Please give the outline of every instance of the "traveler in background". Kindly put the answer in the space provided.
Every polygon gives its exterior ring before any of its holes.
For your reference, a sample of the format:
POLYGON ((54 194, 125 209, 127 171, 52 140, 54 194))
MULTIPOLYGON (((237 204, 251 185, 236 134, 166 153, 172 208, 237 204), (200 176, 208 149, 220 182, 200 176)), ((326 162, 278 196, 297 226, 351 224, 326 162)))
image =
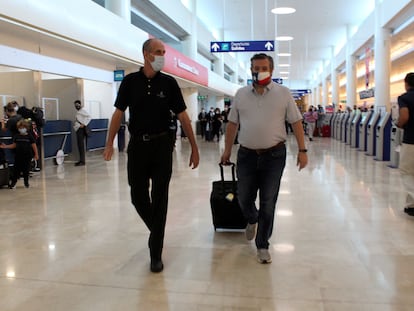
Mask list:
POLYGON ((164 64, 165 47, 161 40, 155 39, 148 39, 143 45, 144 66, 137 72, 127 75, 121 83, 115 104, 115 111, 112 117, 106 145, 103 156, 106 161, 111 160, 113 153, 113 141, 118 130, 124 112, 128 107, 130 114, 129 129, 131 136, 128 148, 128 162, 127 166, 128 180, 131 190, 131 200, 138 213, 150 231, 148 243, 151 261, 149 269, 153 272, 161 272, 164 267, 162 260, 162 254, 167 213, 169 184, 172 172, 172 154, 174 142, 170 133, 169 128, 171 111, 176 114, 191 145, 191 152, 189 164, 194 170, 199 165, 199 154, 191 124, 180 88, 174 78, 161 72, 164 64))
MULTIPOLYGON (((31 129, 30 131, 35 141, 38 153, 38 157, 40 160, 41 156, 41 141, 40 132, 35 121, 31 120, 31 129)), ((31 168, 32 171, 34 172, 38 172, 41 170, 40 166, 39 161, 35 159, 34 164, 31 168)))
POLYGON ((206 117, 207 121, 206 128, 206 133, 205 138, 206 136, 206 141, 213 141, 213 122, 215 114, 214 108, 212 107, 210 107, 210 111, 208 112, 206 117))
POLYGON ((204 108, 201 108, 201 112, 198 115, 198 119, 200 123, 200 130, 201 138, 204 138, 206 134, 207 117, 207 113, 206 113, 204 108))
POLYGON ((319 104, 318 105, 317 111, 318 115, 317 123, 316 123, 318 131, 318 135, 322 137, 322 132, 323 124, 325 117, 325 111, 323 107, 319 104))
POLYGON ((29 188, 29 174, 31 166, 31 162, 33 158, 37 161, 38 159, 38 153, 34 137, 32 135, 30 132, 31 126, 31 121, 22 119, 17 122, 17 128, 18 134, 14 135, 12 144, 7 145, 3 143, 0 146, 0 148, 11 149, 15 149, 14 171, 11 178, 11 182, 9 188, 14 188, 21 173, 24 179, 24 184, 26 188, 29 188))
POLYGON ((211 139, 213 142, 216 136, 216 141, 219 142, 221 133, 222 121, 222 116, 221 112, 219 108, 215 108, 213 117, 212 118, 212 128, 211 139))
POLYGON ((18 134, 17 126, 17 122, 22 119, 22 116, 17 113, 17 111, 19 107, 16 101, 12 101, 6 104, 5 108, 6 118, 2 120, 2 130, 4 131, 9 130, 12 135, 14 135, 18 134))
POLYGON ((313 106, 310 106, 308 111, 304 114, 304 119, 306 123, 306 125, 308 136, 310 141, 313 141, 313 134, 315 130, 315 126, 316 122, 318 119, 318 113, 315 111, 313 106))
POLYGON ((75 100, 74 104, 77 111, 75 117, 74 128, 76 132, 77 143, 79 154, 79 161, 75 163, 75 166, 85 166, 86 157, 85 152, 86 154, 86 144, 85 140, 86 140, 88 135, 87 130, 87 126, 91 120, 89 113, 83 108, 80 100, 75 100))
POLYGON ((226 128, 228 121, 229 106, 227 105, 225 105, 223 110, 222 113, 222 133, 225 134, 226 132, 226 128))
POLYGON ((251 59, 251 70, 254 84, 239 89, 235 96, 229 116, 225 139, 225 148, 221 158, 221 163, 227 164, 230 160, 233 144, 240 124, 239 140, 240 144, 237 157, 238 197, 242 211, 248 222, 245 233, 247 240, 255 240, 257 251, 257 258, 260 263, 270 263, 269 240, 272 235, 276 203, 279 191, 280 183, 286 161, 286 148, 285 143, 287 136, 285 128, 285 120, 292 124, 298 147, 297 164, 300 170, 306 166, 308 161, 305 147, 302 117, 292 96, 289 89, 273 82, 271 77, 274 68, 273 57, 262 53, 254 55, 251 59), (255 203, 258 190, 260 205, 258 210, 255 203))
POLYGON ((400 128, 404 129, 402 144, 400 152, 399 167, 401 173, 404 186, 407 192, 405 212, 414 217, 414 72, 412 72, 407 74, 404 81, 406 93, 405 93, 398 97, 399 113, 399 117, 396 125, 400 128))

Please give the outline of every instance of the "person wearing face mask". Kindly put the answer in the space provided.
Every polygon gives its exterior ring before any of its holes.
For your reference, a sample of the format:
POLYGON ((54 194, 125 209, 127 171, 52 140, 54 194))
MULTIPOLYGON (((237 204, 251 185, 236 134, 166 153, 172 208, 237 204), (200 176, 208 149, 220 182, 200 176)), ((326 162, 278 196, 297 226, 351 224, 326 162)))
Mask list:
POLYGON ((172 172, 172 154, 175 139, 170 135, 169 128, 172 111, 179 120, 191 146, 191 152, 189 166, 195 169, 199 163, 199 154, 190 119, 186 111, 186 106, 180 89, 177 82, 173 77, 161 72, 164 64, 165 46, 159 39, 152 38, 144 42, 142 49, 144 60, 144 66, 138 71, 125 76, 122 82, 114 105, 116 109, 112 116, 103 158, 108 161, 113 157, 113 141, 118 130, 125 110, 129 108, 130 117, 128 127, 131 135, 127 150, 128 158, 127 171, 132 203, 150 232, 148 243, 150 255, 150 271, 155 272, 161 272, 164 267, 162 256, 168 201, 169 184, 172 172))
POLYGON ((12 101, 8 103, 7 104, 5 108, 6 117, 2 122, 2 130, 4 131, 9 130, 12 136, 18 134, 17 126, 17 122, 22 119, 21 115, 17 113, 17 111, 19 107, 17 103, 18 102, 12 101))
POLYGON ((17 128, 18 134, 14 135, 13 139, 13 143, 8 145, 4 144, 4 143, 0 145, 0 148, 9 149, 15 149, 14 171, 11 177, 11 182, 9 188, 14 188, 17 182, 18 177, 22 174, 24 179, 24 184, 26 188, 29 188, 29 174, 31 166, 31 162, 32 158, 38 161, 38 152, 34 138, 29 132, 31 126, 30 122, 24 119, 22 119, 17 122, 17 128))
POLYGON ((243 213, 248 223, 245 233, 248 241, 255 239, 257 251, 257 260, 261 263, 270 263, 269 240, 272 235, 276 203, 282 176, 286 161, 286 149, 285 142, 287 138, 285 124, 287 120, 292 126, 298 147, 297 154, 297 165, 300 171, 306 166, 308 161, 305 145, 301 114, 291 94, 289 89, 272 81, 273 63, 273 57, 262 53, 254 55, 251 59, 251 68, 253 84, 239 89, 236 93, 228 118, 225 140, 225 148, 220 160, 222 164, 229 163, 235 138, 240 125, 238 137, 240 145, 237 155, 238 200, 243 213), (259 191, 259 208, 254 204, 259 191))
POLYGON ((75 163, 75 166, 84 166, 86 159, 85 155, 86 151, 86 144, 85 140, 87 139, 87 126, 90 122, 91 118, 88 112, 82 106, 80 100, 75 100, 74 104, 76 111, 74 126, 75 132, 76 130, 77 145, 79 153, 79 161, 75 163))

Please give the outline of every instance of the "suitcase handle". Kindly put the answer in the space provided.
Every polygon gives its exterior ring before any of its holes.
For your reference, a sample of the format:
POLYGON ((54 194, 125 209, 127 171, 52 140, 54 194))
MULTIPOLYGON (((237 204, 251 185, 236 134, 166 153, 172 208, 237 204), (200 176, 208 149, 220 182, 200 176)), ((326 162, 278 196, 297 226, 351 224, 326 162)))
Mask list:
POLYGON ((224 166, 231 166, 232 180, 234 182, 236 181, 235 174, 235 163, 231 162, 227 162, 226 164, 220 163, 219 164, 220 167, 221 181, 225 182, 224 181, 224 166))

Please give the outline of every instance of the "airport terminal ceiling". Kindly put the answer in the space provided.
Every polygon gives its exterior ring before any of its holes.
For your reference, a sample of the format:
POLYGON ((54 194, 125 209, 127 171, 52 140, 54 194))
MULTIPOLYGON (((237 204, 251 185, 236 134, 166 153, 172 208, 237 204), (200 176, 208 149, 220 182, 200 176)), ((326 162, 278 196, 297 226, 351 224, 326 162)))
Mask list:
MULTIPOLYGON (((346 23, 356 24, 370 13, 374 0, 360 1, 353 0, 347 1, 345 5, 340 1, 317 0, 318 6, 306 0, 299 0, 294 2, 266 0, 197 0, 197 12, 210 12, 199 16, 208 27, 222 28, 226 40, 264 39, 279 35, 291 35, 295 38, 291 41, 278 43, 279 52, 286 52, 281 48, 285 48, 293 54, 289 57, 280 57, 276 59, 276 63, 287 62, 290 66, 288 81, 310 79, 308 75, 312 75, 316 68, 322 66, 323 58, 330 59, 331 55, 331 46, 335 40, 334 33, 346 36, 346 23), (289 15, 275 15, 269 12, 276 2, 278 7, 290 5, 296 7, 296 12, 289 15), (208 20, 214 26, 208 26, 208 20), (368 6, 363 8, 362 2, 368 6)), ((82 56, 84 63, 103 69, 137 67, 133 60, 118 58, 94 51, 85 46, 76 46, 49 36, 39 33, 34 36, 32 31, 1 21, 2 31, 16 34, 29 46, 28 50, 36 49, 37 40, 59 52, 60 56, 65 58, 66 54, 76 54, 78 58, 82 56), (95 63, 90 63, 91 59, 95 63)), ((179 82, 182 87, 195 87, 184 80, 179 82)), ((237 58, 250 58, 249 53, 238 53, 237 58)), ((411 39, 405 39, 397 42, 399 44, 411 39)), ((273 76, 280 75, 276 69, 273 76)), ((393 22, 398 26, 399 21, 393 22)), ((201 88, 201 94, 205 91, 201 88)), ((413 5, 409 10, 413 10, 413 5)))

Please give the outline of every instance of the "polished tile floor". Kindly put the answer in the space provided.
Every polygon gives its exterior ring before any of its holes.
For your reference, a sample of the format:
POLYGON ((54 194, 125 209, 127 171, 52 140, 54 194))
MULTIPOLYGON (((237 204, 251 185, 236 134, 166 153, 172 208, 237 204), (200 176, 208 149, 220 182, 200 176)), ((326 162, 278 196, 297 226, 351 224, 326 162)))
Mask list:
POLYGON ((164 253, 165 270, 159 274, 150 273, 147 243, 148 232, 130 203, 125 167, 127 158, 124 153, 117 154, 112 162, 104 162, 99 154, 89 155, 86 167, 75 167, 68 160, 60 167, 48 163, 43 171, 31 178, 31 188, 25 189, 20 179, 15 190, 0 189, 0 311, 39 311, 60 310, 64 311, 195 310, 218 310, 339 311, 414 311, 414 218, 403 214, 404 196, 399 172, 335 139, 318 138, 308 143, 310 164, 299 173, 295 166, 296 149, 292 135, 288 141, 288 158, 277 207, 278 212, 271 244, 272 264, 262 265, 256 262, 254 245, 246 241, 242 232, 214 232, 209 203, 211 183, 219 177, 218 162, 224 143, 208 143, 200 140, 201 162, 199 169, 188 169, 189 146, 187 141, 178 141, 174 156, 174 170, 170 191, 170 201, 164 253))

